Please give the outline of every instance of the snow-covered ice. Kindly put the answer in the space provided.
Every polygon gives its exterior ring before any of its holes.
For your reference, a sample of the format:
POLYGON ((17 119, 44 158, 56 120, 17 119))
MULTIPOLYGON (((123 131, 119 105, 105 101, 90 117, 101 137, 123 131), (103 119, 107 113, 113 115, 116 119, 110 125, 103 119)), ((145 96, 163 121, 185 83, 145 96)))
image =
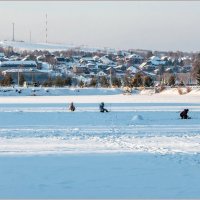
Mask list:
POLYGON ((123 95, 117 90, 100 90, 95 92, 86 90, 80 90, 77 96, 72 94, 66 95, 59 91, 60 96, 30 96, 26 95, 18 96, 7 95, 0 98, 0 198, 200 198, 200 187, 198 183, 200 176, 199 168, 200 164, 200 105, 198 92, 185 95, 178 95, 173 93, 163 94, 144 94, 123 95), (185 108, 189 109, 190 120, 181 120, 179 116, 180 111, 185 108), (107 113, 99 113, 98 106, 101 101, 105 102, 105 107, 111 112, 107 113), (76 112, 68 112, 68 106, 71 101, 75 102, 76 112))

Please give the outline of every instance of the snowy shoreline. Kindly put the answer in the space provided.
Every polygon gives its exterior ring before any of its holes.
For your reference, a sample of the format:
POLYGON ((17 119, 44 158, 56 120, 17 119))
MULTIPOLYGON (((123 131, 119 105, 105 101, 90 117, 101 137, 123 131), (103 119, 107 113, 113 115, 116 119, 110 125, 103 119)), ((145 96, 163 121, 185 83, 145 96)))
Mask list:
POLYGON ((16 92, 16 89, 10 88, 3 88, 0 93, 0 104, 8 103, 13 104, 24 103, 22 104, 31 103, 43 103, 47 104, 54 103, 67 103, 71 102, 80 103, 99 103, 103 101, 106 103, 199 103, 200 89, 198 88, 193 89, 192 91, 186 94, 180 95, 176 88, 170 88, 160 93, 154 93, 154 89, 148 90, 143 90, 134 92, 129 95, 124 95, 123 90, 117 89, 89 88, 31 88, 21 89, 21 93, 16 92))
POLYGON ((74 101, 72 102, 79 103, 99 103, 103 101, 106 103, 180 103, 178 102, 185 103, 199 103, 199 99, 198 96, 192 95, 188 96, 168 95, 159 95, 157 94, 149 96, 150 95, 131 95, 125 96, 127 95, 118 94, 120 95, 94 95, 90 96, 86 95, 78 96, 29 96, 15 96, 17 97, 6 96, 0 97, 0 104, 3 103, 16 103, 14 104, 21 103, 36 103, 34 104, 41 103, 68 103, 74 101))

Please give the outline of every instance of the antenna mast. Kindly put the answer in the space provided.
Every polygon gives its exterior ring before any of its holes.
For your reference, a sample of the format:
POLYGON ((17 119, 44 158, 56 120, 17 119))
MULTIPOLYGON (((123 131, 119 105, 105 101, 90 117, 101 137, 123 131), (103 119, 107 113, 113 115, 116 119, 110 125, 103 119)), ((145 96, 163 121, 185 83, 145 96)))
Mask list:
POLYGON ((31 38, 32 40, 31 35, 31 30, 30 33, 30 44, 31 42, 31 38))
POLYGON ((14 27, 15 23, 12 23, 13 27, 13 36, 12 41, 15 41, 14 36, 14 27))
POLYGON ((48 28, 47 24, 48 26, 47 15, 46 13, 46 43, 47 43, 48 33, 48 29, 47 28, 48 28))

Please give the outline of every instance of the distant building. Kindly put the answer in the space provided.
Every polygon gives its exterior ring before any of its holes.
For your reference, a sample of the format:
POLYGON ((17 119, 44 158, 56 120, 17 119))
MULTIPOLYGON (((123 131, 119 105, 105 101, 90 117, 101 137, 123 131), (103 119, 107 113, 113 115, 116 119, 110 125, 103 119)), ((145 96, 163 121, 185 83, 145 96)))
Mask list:
POLYGON ((116 69, 112 67, 108 67, 106 70, 107 75, 117 76, 116 75, 116 69))
POLYGON ((158 57, 154 56, 153 56, 149 58, 149 62, 148 63, 156 66, 161 65, 165 65, 166 63, 166 62, 162 60, 158 57))
POLYGON ((141 64, 144 59, 142 56, 136 54, 133 54, 129 55, 125 57, 125 61, 131 65, 134 64, 141 64))
POLYGON ((19 82, 18 81, 18 77, 19 79, 20 74, 24 74, 23 75, 27 83, 39 82, 41 83, 48 79, 50 75, 48 72, 40 71, 42 70, 32 69, 7 69, 9 70, 2 71, 2 75, 10 74, 12 77, 15 83, 19 82))
POLYGON ((141 70, 137 70, 139 69, 133 66, 132 66, 128 68, 127 71, 128 73, 133 75, 139 72, 141 70))
POLYGON ((99 71, 96 75, 101 77, 102 76, 106 76, 107 74, 102 71, 99 71))
POLYGON ((67 61, 66 60, 64 57, 56 57, 56 63, 57 65, 61 65, 66 64, 67 61))
POLYGON ((113 64, 113 61, 108 58, 105 56, 104 56, 100 58, 100 61, 104 64, 106 65, 113 64))
POLYGON ((4 57, 6 55, 2 52, 0 52, 0 59, 4 57))
POLYGON ((4 61, 0 62, 0 71, 2 71, 10 69, 17 69, 21 68, 25 69, 29 68, 28 69, 32 68, 30 69, 36 69, 37 67, 37 63, 34 61, 4 61))
POLYGON ((73 71, 75 74, 79 74, 87 72, 87 67, 83 65, 74 65, 73 67, 73 71))

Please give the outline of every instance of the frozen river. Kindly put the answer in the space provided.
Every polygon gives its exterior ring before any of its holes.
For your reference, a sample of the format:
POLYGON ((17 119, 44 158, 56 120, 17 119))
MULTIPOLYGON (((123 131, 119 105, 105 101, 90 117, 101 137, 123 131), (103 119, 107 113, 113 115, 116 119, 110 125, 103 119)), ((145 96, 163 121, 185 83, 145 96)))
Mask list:
POLYGON ((154 99, 152 103, 145 103, 145 99, 141 102, 132 102, 129 96, 122 103, 120 99, 105 103, 110 113, 99 113, 98 109, 99 99, 106 102, 103 96, 86 104, 85 97, 81 97, 75 104, 77 108, 75 112, 68 112, 67 103, 63 103, 67 97, 59 97, 48 101, 46 96, 40 104, 33 96, 29 98, 29 103, 22 99, 18 102, 16 97, 7 97, 0 100, 0 190, 0 198, 200 198, 200 187, 198 183, 200 176, 199 168, 200 164, 200 104, 193 97, 191 102, 179 100, 180 98, 165 102, 154 99), (188 120, 181 120, 178 113, 185 108, 189 108, 192 119, 188 120))

